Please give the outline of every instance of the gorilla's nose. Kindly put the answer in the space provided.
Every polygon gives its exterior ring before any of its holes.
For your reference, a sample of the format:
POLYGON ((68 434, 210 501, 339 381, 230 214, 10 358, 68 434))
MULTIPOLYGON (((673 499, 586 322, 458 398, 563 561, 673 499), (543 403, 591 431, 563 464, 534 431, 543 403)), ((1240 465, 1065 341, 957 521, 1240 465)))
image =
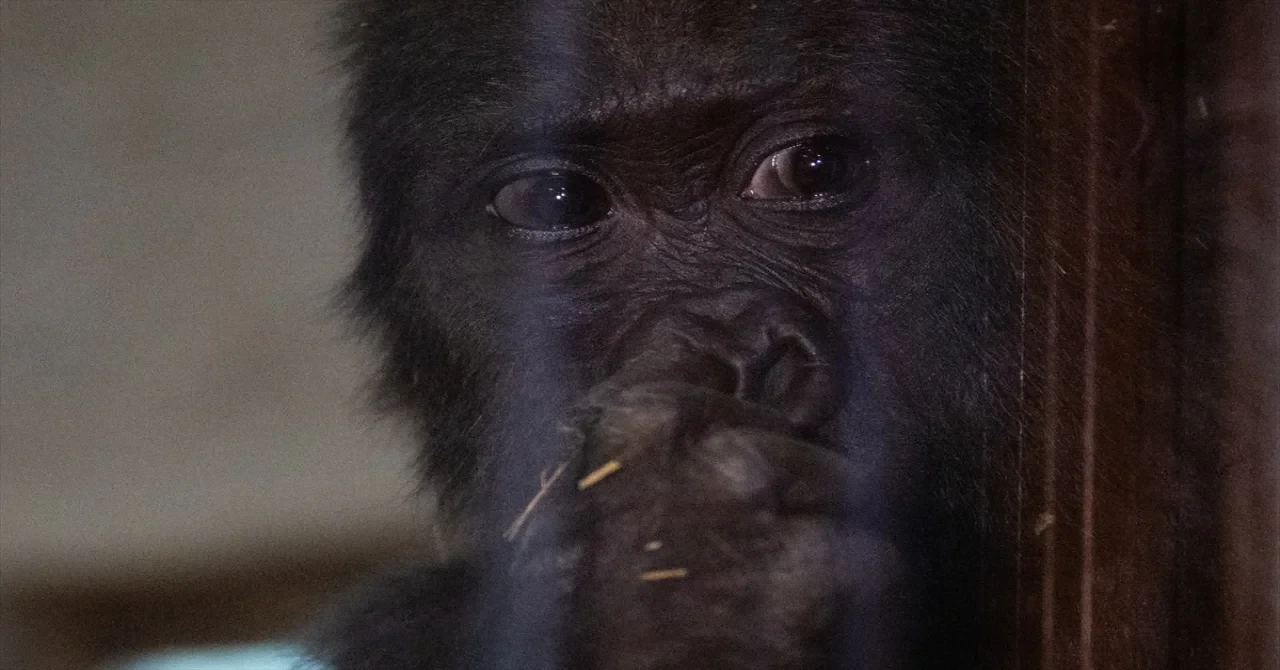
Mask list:
POLYGON ((682 382, 712 388, 775 410, 800 429, 814 428, 831 417, 842 394, 838 362, 844 358, 827 318, 794 297, 772 290, 736 289, 663 302, 638 319, 617 341, 613 381, 624 384, 663 381, 682 382))

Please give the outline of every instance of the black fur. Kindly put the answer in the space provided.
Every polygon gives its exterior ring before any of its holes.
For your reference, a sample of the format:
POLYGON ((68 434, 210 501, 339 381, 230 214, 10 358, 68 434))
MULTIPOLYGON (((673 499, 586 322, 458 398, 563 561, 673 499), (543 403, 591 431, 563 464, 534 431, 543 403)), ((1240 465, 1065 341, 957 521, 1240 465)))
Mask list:
POLYGON ((1008 111, 1001 78, 1003 17, 980 0, 471 0, 467 1, 357 0, 344 6, 341 39, 351 78, 349 133, 368 229, 351 290, 361 318, 385 349, 384 396, 422 429, 422 468, 466 546, 461 558, 381 582, 319 636, 314 654, 340 670, 430 668, 974 667, 982 658, 983 574, 1010 550, 984 483, 984 462, 1013 441, 1015 281, 997 134, 1008 111), (873 160, 866 193, 849 205, 807 212, 751 205, 739 197, 752 169, 769 150, 818 131, 855 138, 873 160), (583 170, 611 191, 614 211, 598 228, 571 239, 535 240, 507 228, 484 208, 504 176, 547 164, 583 170), (573 483, 614 458, 620 471, 581 491, 573 483), (723 380, 760 364, 755 392, 723 380), (663 582, 639 579, 644 571, 680 567, 686 574, 663 582), (772 354, 779 336, 802 352, 772 354))

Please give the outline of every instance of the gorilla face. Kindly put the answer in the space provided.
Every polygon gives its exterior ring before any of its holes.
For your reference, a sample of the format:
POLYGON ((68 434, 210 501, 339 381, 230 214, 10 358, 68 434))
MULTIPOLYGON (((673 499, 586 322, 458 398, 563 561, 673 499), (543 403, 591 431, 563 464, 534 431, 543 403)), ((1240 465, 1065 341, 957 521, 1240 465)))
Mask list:
MULTIPOLYGON (((567 610, 599 615, 580 631, 582 655, 606 667, 799 667, 821 660, 816 643, 849 610, 869 641, 890 597, 911 616, 952 620, 936 639, 959 641, 972 631, 953 619, 967 606, 982 545, 982 455, 1006 442, 1015 301, 996 151, 1001 114, 993 10, 976 2, 636 0, 628 2, 368 2, 349 3, 343 32, 353 82, 349 127, 369 231, 352 285, 360 314, 385 347, 385 397, 420 422, 424 437, 423 466, 452 515, 482 547, 515 545, 516 564, 536 567, 542 548, 574 577, 567 610), (667 576, 684 582, 673 600, 652 601, 667 576), (557 516, 554 533, 521 512, 557 516), (863 593, 852 606, 831 595, 863 593)), ((857 654, 871 667, 892 666, 884 649, 857 654)))
POLYGON ((612 3, 355 3, 350 29, 355 84, 351 128, 370 231, 354 283, 364 315, 386 335, 389 394, 427 424, 427 472, 451 487, 472 489, 512 439, 511 451, 529 451, 535 423, 560 421, 565 407, 634 358, 656 353, 666 367, 634 373, 705 385, 785 413, 804 434, 842 450, 882 451, 895 423, 938 423, 950 431, 973 419, 955 404, 981 384, 981 359, 1003 266, 990 204, 998 195, 990 173, 994 110, 982 106, 994 63, 980 41, 990 32, 980 11, 846 3, 680 1, 612 3), (671 358, 672 341, 686 344, 699 363, 671 358))

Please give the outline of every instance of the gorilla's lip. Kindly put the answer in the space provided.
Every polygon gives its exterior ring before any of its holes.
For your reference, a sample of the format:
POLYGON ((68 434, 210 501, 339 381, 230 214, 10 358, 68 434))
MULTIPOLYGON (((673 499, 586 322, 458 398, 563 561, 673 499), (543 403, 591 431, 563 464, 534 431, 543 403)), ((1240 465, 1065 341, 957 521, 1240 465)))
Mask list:
POLYGON ((781 412, 757 403, 742 400, 733 394, 712 386, 675 379, 660 379, 630 383, 620 383, 614 380, 608 380, 592 389, 576 407, 575 412, 596 414, 605 409, 620 404, 673 405, 677 412, 710 427, 730 425, 746 425, 783 434, 796 434, 796 427, 781 412))
POLYGON ((783 413, 717 390, 680 381, 665 380, 623 385, 604 383, 591 390, 563 426, 575 445, 575 458, 580 459, 577 480, 591 486, 625 467, 627 461, 654 450, 697 457, 690 449, 709 448, 727 441, 740 445, 753 445, 773 466, 780 505, 784 508, 810 509, 824 515, 843 515, 846 485, 835 491, 792 490, 786 481, 854 481, 856 469, 850 458, 832 442, 805 435, 783 413))
POLYGON ((560 426, 569 434, 586 435, 589 427, 607 411, 622 406, 637 408, 646 407, 664 416, 653 418, 681 424, 673 437, 693 439, 718 430, 747 428, 810 444, 843 456, 846 450, 839 448, 840 441, 834 438, 830 419, 811 425, 798 425, 783 412, 760 403, 742 399, 734 394, 718 388, 676 379, 625 383, 608 380, 591 389, 583 399, 572 407, 568 417, 560 426))

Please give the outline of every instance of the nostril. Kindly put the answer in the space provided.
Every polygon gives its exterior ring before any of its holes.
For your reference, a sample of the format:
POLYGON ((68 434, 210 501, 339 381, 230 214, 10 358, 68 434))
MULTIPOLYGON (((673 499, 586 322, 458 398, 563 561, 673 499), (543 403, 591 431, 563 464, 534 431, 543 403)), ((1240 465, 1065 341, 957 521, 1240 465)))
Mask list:
POLYGON ((812 426, 825 419, 833 392, 829 371, 813 342, 798 332, 787 329, 771 333, 766 347, 746 369, 746 375, 739 385, 741 398, 780 410, 797 426, 812 426))
POLYGON ((811 358, 793 340, 787 339, 774 346, 761 361, 764 367, 757 383, 755 392, 764 404, 777 404, 794 395, 803 384, 809 368, 814 364, 811 358))

